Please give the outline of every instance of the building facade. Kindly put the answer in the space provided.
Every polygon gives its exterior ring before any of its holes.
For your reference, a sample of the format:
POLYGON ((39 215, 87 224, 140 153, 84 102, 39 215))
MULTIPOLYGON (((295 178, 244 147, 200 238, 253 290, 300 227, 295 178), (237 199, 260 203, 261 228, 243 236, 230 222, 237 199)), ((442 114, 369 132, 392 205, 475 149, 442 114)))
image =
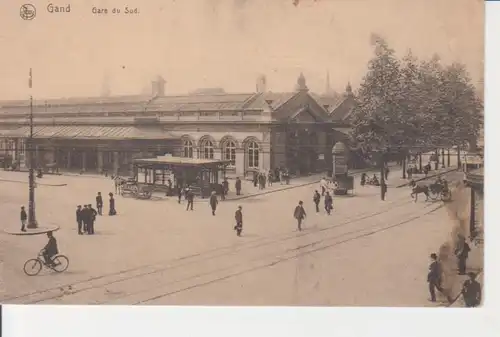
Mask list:
MULTIPOLYGON (((70 170, 84 172, 117 172, 123 175, 132 174, 132 159, 151 157, 168 153, 177 156, 196 158, 230 160, 229 174, 240 176, 250 176, 253 172, 287 168, 294 174, 302 175, 315 172, 328 171, 332 165, 331 151, 334 144, 345 136, 341 131, 349 127, 342 118, 335 118, 335 110, 318 102, 308 91, 304 76, 298 78, 295 91, 277 93, 260 90, 254 93, 240 94, 214 93, 193 94, 181 96, 165 96, 163 82, 160 78, 153 84, 153 96, 140 96, 62 99, 33 103, 34 133, 33 157, 37 167, 57 167, 61 170, 70 170)), ((21 168, 29 166, 27 141, 30 133, 29 124, 29 102, 0 102, 0 150, 21 168)), ((261 90, 266 79, 259 78, 261 90)))

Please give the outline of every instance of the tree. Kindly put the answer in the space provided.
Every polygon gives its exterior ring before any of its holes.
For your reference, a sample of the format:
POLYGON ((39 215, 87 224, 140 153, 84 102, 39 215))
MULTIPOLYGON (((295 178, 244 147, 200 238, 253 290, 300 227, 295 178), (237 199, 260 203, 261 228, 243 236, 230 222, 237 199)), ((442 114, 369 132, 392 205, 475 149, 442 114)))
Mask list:
POLYGON ((374 47, 375 56, 368 62, 368 71, 361 84, 357 95, 353 109, 353 136, 357 141, 380 146, 384 144, 389 144, 395 136, 394 131, 397 131, 398 100, 399 83, 400 73, 400 64, 398 60, 395 56, 394 50, 390 48, 385 40, 377 35, 372 35, 371 42, 374 47))

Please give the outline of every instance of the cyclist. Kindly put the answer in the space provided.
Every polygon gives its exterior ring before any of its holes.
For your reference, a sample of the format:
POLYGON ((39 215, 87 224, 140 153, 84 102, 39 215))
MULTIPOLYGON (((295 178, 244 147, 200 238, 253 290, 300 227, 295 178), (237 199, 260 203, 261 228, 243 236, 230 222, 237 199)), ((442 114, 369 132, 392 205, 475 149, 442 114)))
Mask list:
POLYGON ((42 254, 44 258, 45 262, 48 266, 53 266, 53 264, 52 257, 58 254, 58 250, 56 238, 54 237, 52 232, 51 231, 46 233, 49 240, 48 242, 42 250, 43 252, 42 254))

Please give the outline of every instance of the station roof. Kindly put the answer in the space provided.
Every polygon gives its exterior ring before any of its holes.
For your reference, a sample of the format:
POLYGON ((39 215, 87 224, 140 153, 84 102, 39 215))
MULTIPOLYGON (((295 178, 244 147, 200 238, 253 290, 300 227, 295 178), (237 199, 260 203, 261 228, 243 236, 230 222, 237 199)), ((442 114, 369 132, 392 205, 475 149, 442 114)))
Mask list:
MULTIPOLYGON (((178 138, 167 132, 162 132, 158 130, 145 129, 132 126, 88 126, 82 125, 78 126, 64 125, 57 125, 53 126, 34 126, 33 133, 34 138, 53 139, 88 139, 111 140, 156 139, 175 139, 178 138)), ((23 126, 19 128, 2 132, 0 137, 5 138, 27 138, 30 134, 30 126, 23 126)))

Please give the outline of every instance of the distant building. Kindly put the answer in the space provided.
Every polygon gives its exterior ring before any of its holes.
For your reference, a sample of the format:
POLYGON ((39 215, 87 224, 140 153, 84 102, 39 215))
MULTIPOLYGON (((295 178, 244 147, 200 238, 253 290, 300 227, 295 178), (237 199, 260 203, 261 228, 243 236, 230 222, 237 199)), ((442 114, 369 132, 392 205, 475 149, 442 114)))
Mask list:
MULTIPOLYGON (((284 166, 297 175, 328 170, 332 167, 332 146, 346 135, 334 130, 346 130, 350 126, 344 121, 349 109, 349 92, 340 98, 330 99, 310 94, 307 87, 305 77, 301 74, 297 82, 296 91, 275 93, 265 90, 261 92, 237 94, 197 91, 188 95, 165 96, 165 82, 161 77, 152 82, 152 94, 148 96, 125 96, 48 100, 45 105, 35 101, 34 110, 35 164, 41 167, 56 163, 61 170, 71 170, 87 172, 116 172, 126 176, 132 173, 132 160, 170 153, 175 156, 222 159, 231 161, 230 174, 241 176, 251 176, 252 172, 272 170, 284 166)), ((0 141, 4 154, 9 156, 23 167, 27 167, 26 140, 29 135, 29 103, 25 101, 0 102, 0 141)), ((262 89, 262 76, 258 81, 257 87, 262 89)))

